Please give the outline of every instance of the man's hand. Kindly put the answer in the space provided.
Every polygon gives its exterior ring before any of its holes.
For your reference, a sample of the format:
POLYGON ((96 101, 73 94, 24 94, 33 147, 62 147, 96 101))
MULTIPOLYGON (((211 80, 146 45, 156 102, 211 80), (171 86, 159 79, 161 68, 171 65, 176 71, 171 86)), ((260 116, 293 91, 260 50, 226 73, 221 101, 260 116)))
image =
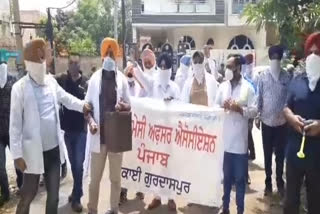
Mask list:
POLYGON ((293 115, 288 118, 288 122, 295 130, 301 134, 303 133, 304 127, 304 120, 301 116, 297 115, 293 115))
POLYGON ((93 108, 91 104, 86 102, 83 107, 83 111, 84 115, 88 115, 91 111, 92 113, 93 108))
POLYGON ((228 99, 224 102, 223 107, 225 110, 231 110, 231 101, 232 103, 231 99, 228 99))
POLYGON ((125 102, 121 99, 117 104, 115 107, 116 111, 118 112, 129 111, 131 110, 131 106, 127 103, 125 102))
POLYGON ((320 136, 320 120, 315 120, 310 124, 305 126, 304 129, 305 132, 307 136, 311 136, 315 137, 316 136, 320 136))
POLYGON ((98 126, 96 122, 92 120, 89 124, 90 133, 93 135, 95 135, 96 134, 98 130, 98 126))
POLYGON ((233 100, 232 102, 231 100, 230 109, 232 111, 237 112, 241 114, 242 116, 243 114, 243 110, 241 106, 238 104, 240 103, 238 103, 233 100))
POLYGON ((26 164, 23 158, 19 158, 15 160, 14 161, 16 168, 17 168, 22 172, 24 172, 27 168, 26 164))

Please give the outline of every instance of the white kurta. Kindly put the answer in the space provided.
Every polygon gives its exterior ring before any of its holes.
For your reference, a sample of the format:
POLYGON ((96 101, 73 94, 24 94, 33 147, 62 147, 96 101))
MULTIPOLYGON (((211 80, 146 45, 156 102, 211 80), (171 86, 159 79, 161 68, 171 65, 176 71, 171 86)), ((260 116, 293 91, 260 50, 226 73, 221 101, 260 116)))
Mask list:
POLYGON ((177 71, 175 78, 175 82, 179 87, 180 91, 182 91, 187 79, 188 79, 189 73, 190 72, 189 69, 192 69, 190 68, 189 67, 188 71, 183 71, 181 68, 181 66, 177 71))
MULTIPOLYGON (((40 116, 36 98, 34 92, 29 75, 27 75, 14 84, 12 89, 11 96, 10 130, 10 149, 14 160, 22 157, 25 161, 27 166, 25 173, 34 174, 44 174, 43 147, 40 131, 40 116)), ((64 161, 64 152, 63 137, 61 134, 59 115, 59 104, 62 104, 69 109, 80 112, 83 111, 84 102, 67 93, 61 88, 53 77, 49 75, 46 75, 45 80, 45 84, 49 86, 52 92, 54 100, 55 110, 57 117, 56 129, 60 151, 60 157, 62 164, 64 161)))
MULTIPOLYGON (((214 77, 210 74, 206 72, 205 73, 205 82, 207 89, 208 101, 208 105, 209 107, 213 107, 215 103, 215 100, 218 89, 218 84, 214 77)), ((186 103, 190 103, 190 98, 192 86, 194 79, 194 77, 189 77, 186 81, 183 88, 181 95, 181 101, 186 103)))
POLYGON ((243 116, 239 113, 235 112, 227 112, 225 118, 223 137, 224 146, 225 152, 236 154, 246 154, 248 151, 248 120, 255 117, 257 114, 257 106, 255 93, 253 87, 243 77, 233 90, 230 81, 226 81, 221 84, 218 91, 215 102, 219 107, 223 107, 224 102, 228 99, 234 100, 240 104, 243 109, 243 116))

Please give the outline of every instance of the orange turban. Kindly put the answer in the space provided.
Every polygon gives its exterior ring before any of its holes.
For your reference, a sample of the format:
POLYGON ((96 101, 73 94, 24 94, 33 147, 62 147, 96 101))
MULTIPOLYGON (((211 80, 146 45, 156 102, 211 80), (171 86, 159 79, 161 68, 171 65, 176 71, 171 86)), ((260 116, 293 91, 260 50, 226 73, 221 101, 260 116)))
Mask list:
POLYGON ((111 48, 115 57, 117 58, 119 54, 120 49, 119 48, 118 42, 115 39, 108 37, 104 39, 101 44, 101 56, 102 58, 106 57, 107 52, 109 48, 111 48))
POLYGON ((141 58, 143 63, 146 59, 148 59, 153 62, 154 65, 156 60, 156 59, 154 54, 152 50, 148 49, 145 49, 141 54, 141 58))

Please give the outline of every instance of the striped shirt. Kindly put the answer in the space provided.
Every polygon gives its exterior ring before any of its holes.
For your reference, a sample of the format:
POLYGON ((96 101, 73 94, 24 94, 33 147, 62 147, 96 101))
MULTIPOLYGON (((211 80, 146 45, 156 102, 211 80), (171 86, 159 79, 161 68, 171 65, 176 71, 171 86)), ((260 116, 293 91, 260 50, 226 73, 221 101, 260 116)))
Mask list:
POLYGON ((273 127, 284 125, 286 122, 283 112, 285 106, 287 95, 288 90, 288 86, 290 82, 290 75, 285 71, 280 72, 279 80, 276 80, 273 78, 269 69, 266 70, 266 71, 260 74, 258 81, 258 112, 260 116, 261 121, 268 126, 273 127))

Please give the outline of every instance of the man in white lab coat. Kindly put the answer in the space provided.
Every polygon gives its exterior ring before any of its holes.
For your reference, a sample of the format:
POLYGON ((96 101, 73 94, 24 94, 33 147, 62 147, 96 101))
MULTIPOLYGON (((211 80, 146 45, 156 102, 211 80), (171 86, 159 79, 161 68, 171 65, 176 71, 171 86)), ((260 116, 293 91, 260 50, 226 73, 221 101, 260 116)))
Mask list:
MULTIPOLYGON (((179 99, 180 95, 180 91, 178 85, 170 79, 172 72, 172 61, 167 53, 162 53, 159 57, 157 63, 158 69, 158 73, 153 77, 155 78, 150 78, 147 74, 143 73, 139 67, 136 67, 133 74, 135 77, 143 86, 147 91, 149 97, 157 99, 162 99, 166 100, 179 99)), ((161 198, 157 196, 153 199, 152 203, 148 205, 148 210, 153 210, 161 205, 161 198)), ((174 200, 169 199, 168 203, 168 207, 170 211, 176 211, 176 205, 174 200)))
POLYGON ((175 78, 175 83, 177 83, 179 87, 179 88, 181 92, 183 88, 186 81, 191 74, 190 75, 191 60, 191 56, 187 55, 185 55, 181 57, 180 62, 180 66, 178 70, 177 71, 175 78))
POLYGON ((198 105, 210 106, 214 106, 216 94, 218 89, 218 84, 214 77, 210 74, 205 71, 204 60, 204 55, 201 51, 196 51, 192 57, 192 65, 193 75, 188 78, 185 83, 181 95, 181 99, 183 102, 190 103, 198 105))
POLYGON ((103 64, 102 68, 94 73, 89 82, 87 94, 85 100, 93 104, 93 114, 88 114, 87 118, 90 131, 87 136, 87 143, 90 147, 91 159, 88 209, 90 214, 98 214, 98 208, 100 184, 105 167, 107 156, 109 160, 109 176, 111 185, 111 189, 109 201, 109 207, 106 214, 118 214, 119 199, 121 188, 121 170, 123 153, 117 153, 107 152, 107 146, 103 130, 104 130, 104 118, 103 116, 105 112, 124 111, 130 111, 130 98, 126 76, 117 70, 116 62, 119 52, 119 47, 117 41, 111 38, 106 38, 102 41, 101 48, 101 56, 103 60, 103 64))
POLYGON ((156 74, 152 77, 144 72, 138 67, 135 68, 133 74, 136 79, 142 84, 143 88, 147 91, 148 97, 159 99, 179 99, 180 95, 180 91, 178 85, 170 79, 172 74, 172 61, 167 53, 162 53, 159 57, 157 63, 158 68, 156 74))
POLYGON ((59 115, 59 104, 62 104, 71 110, 87 113, 91 107, 83 101, 74 97, 63 90, 52 76, 46 74, 46 63, 45 42, 41 39, 35 39, 27 44, 24 50, 24 55, 26 67, 28 74, 17 82, 12 88, 11 101, 10 130, 10 146, 13 158, 17 167, 24 173, 23 184, 21 191, 21 198, 17 207, 16 214, 28 214, 30 209, 30 205, 37 193, 40 175, 44 173, 46 187, 47 191, 46 214, 57 214, 58 210, 60 171, 60 165, 61 161, 64 157, 63 151, 63 140, 61 134, 59 115))

